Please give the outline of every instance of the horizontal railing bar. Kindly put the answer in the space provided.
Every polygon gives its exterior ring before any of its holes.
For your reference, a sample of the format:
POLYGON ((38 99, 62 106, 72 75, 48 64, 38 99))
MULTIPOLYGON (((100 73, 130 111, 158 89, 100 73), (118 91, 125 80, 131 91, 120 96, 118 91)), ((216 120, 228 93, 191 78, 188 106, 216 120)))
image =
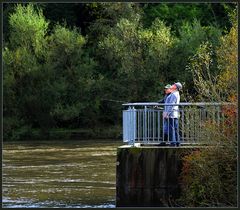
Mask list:
MULTIPOLYGON (((212 102, 206 103, 201 102, 197 103, 184 103, 174 104, 175 107, 176 106, 211 106, 228 105, 237 105, 236 103, 224 102, 212 102)), ((171 103, 165 103, 149 102, 136 102, 134 103, 126 103, 121 105, 126 106, 172 106, 173 104, 171 103)))

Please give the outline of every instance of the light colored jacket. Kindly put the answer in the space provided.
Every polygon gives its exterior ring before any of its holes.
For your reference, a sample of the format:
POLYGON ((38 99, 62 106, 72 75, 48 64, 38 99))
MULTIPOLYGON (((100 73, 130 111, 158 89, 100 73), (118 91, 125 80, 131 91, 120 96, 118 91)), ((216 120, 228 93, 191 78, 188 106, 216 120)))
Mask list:
MULTIPOLYGON (((179 111, 179 107, 177 106, 173 106, 169 105, 164 107, 165 116, 166 116, 170 118, 179 118, 180 116, 179 111)), ((173 92, 166 98, 165 103, 178 104, 180 103, 180 97, 179 90, 178 92, 177 90, 173 92)))

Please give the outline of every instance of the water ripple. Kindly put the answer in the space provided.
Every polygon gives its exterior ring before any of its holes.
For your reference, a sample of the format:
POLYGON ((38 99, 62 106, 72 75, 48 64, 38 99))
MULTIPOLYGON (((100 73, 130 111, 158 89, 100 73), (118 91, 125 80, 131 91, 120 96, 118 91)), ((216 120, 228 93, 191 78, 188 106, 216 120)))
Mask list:
POLYGON ((35 146, 33 142, 28 142, 5 143, 3 153, 3 186, 3 195, 2 206, 5 208, 40 208, 44 207, 59 208, 115 208, 115 185, 116 155, 118 143, 100 143, 78 142, 75 141, 66 143, 61 142, 49 143, 36 142, 35 146))

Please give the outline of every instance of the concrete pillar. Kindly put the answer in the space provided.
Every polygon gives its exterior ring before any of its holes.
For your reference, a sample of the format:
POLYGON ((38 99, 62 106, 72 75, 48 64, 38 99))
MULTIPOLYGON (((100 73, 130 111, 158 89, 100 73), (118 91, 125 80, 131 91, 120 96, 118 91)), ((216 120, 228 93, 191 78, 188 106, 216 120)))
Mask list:
POLYGON ((181 192, 180 188, 179 177, 182 166, 181 155, 188 153, 191 149, 188 147, 174 147, 164 146, 160 147, 154 146, 142 147, 120 146, 117 151, 116 186, 116 207, 153 207, 176 206, 175 200, 179 197, 181 192))

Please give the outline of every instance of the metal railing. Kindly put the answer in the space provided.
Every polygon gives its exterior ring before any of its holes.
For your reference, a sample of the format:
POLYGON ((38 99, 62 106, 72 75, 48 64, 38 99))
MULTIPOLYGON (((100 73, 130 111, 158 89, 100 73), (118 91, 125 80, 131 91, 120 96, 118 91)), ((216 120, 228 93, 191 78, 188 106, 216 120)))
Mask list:
MULTIPOLYGON (((123 110, 123 141, 128 143, 134 145, 134 143, 149 144, 169 144, 173 141, 170 139, 169 118, 163 118, 164 106, 173 106, 173 104, 147 103, 128 103, 123 105, 125 110, 123 110)), ((179 115, 178 122, 177 132, 179 135, 179 142, 182 144, 202 144, 207 143, 208 145, 211 140, 211 137, 208 132, 210 127, 210 130, 216 130, 217 132, 221 132, 221 127, 223 124, 225 119, 225 115, 223 111, 223 107, 228 106, 237 105, 232 103, 180 103, 176 105, 178 107, 177 111, 179 115)))

